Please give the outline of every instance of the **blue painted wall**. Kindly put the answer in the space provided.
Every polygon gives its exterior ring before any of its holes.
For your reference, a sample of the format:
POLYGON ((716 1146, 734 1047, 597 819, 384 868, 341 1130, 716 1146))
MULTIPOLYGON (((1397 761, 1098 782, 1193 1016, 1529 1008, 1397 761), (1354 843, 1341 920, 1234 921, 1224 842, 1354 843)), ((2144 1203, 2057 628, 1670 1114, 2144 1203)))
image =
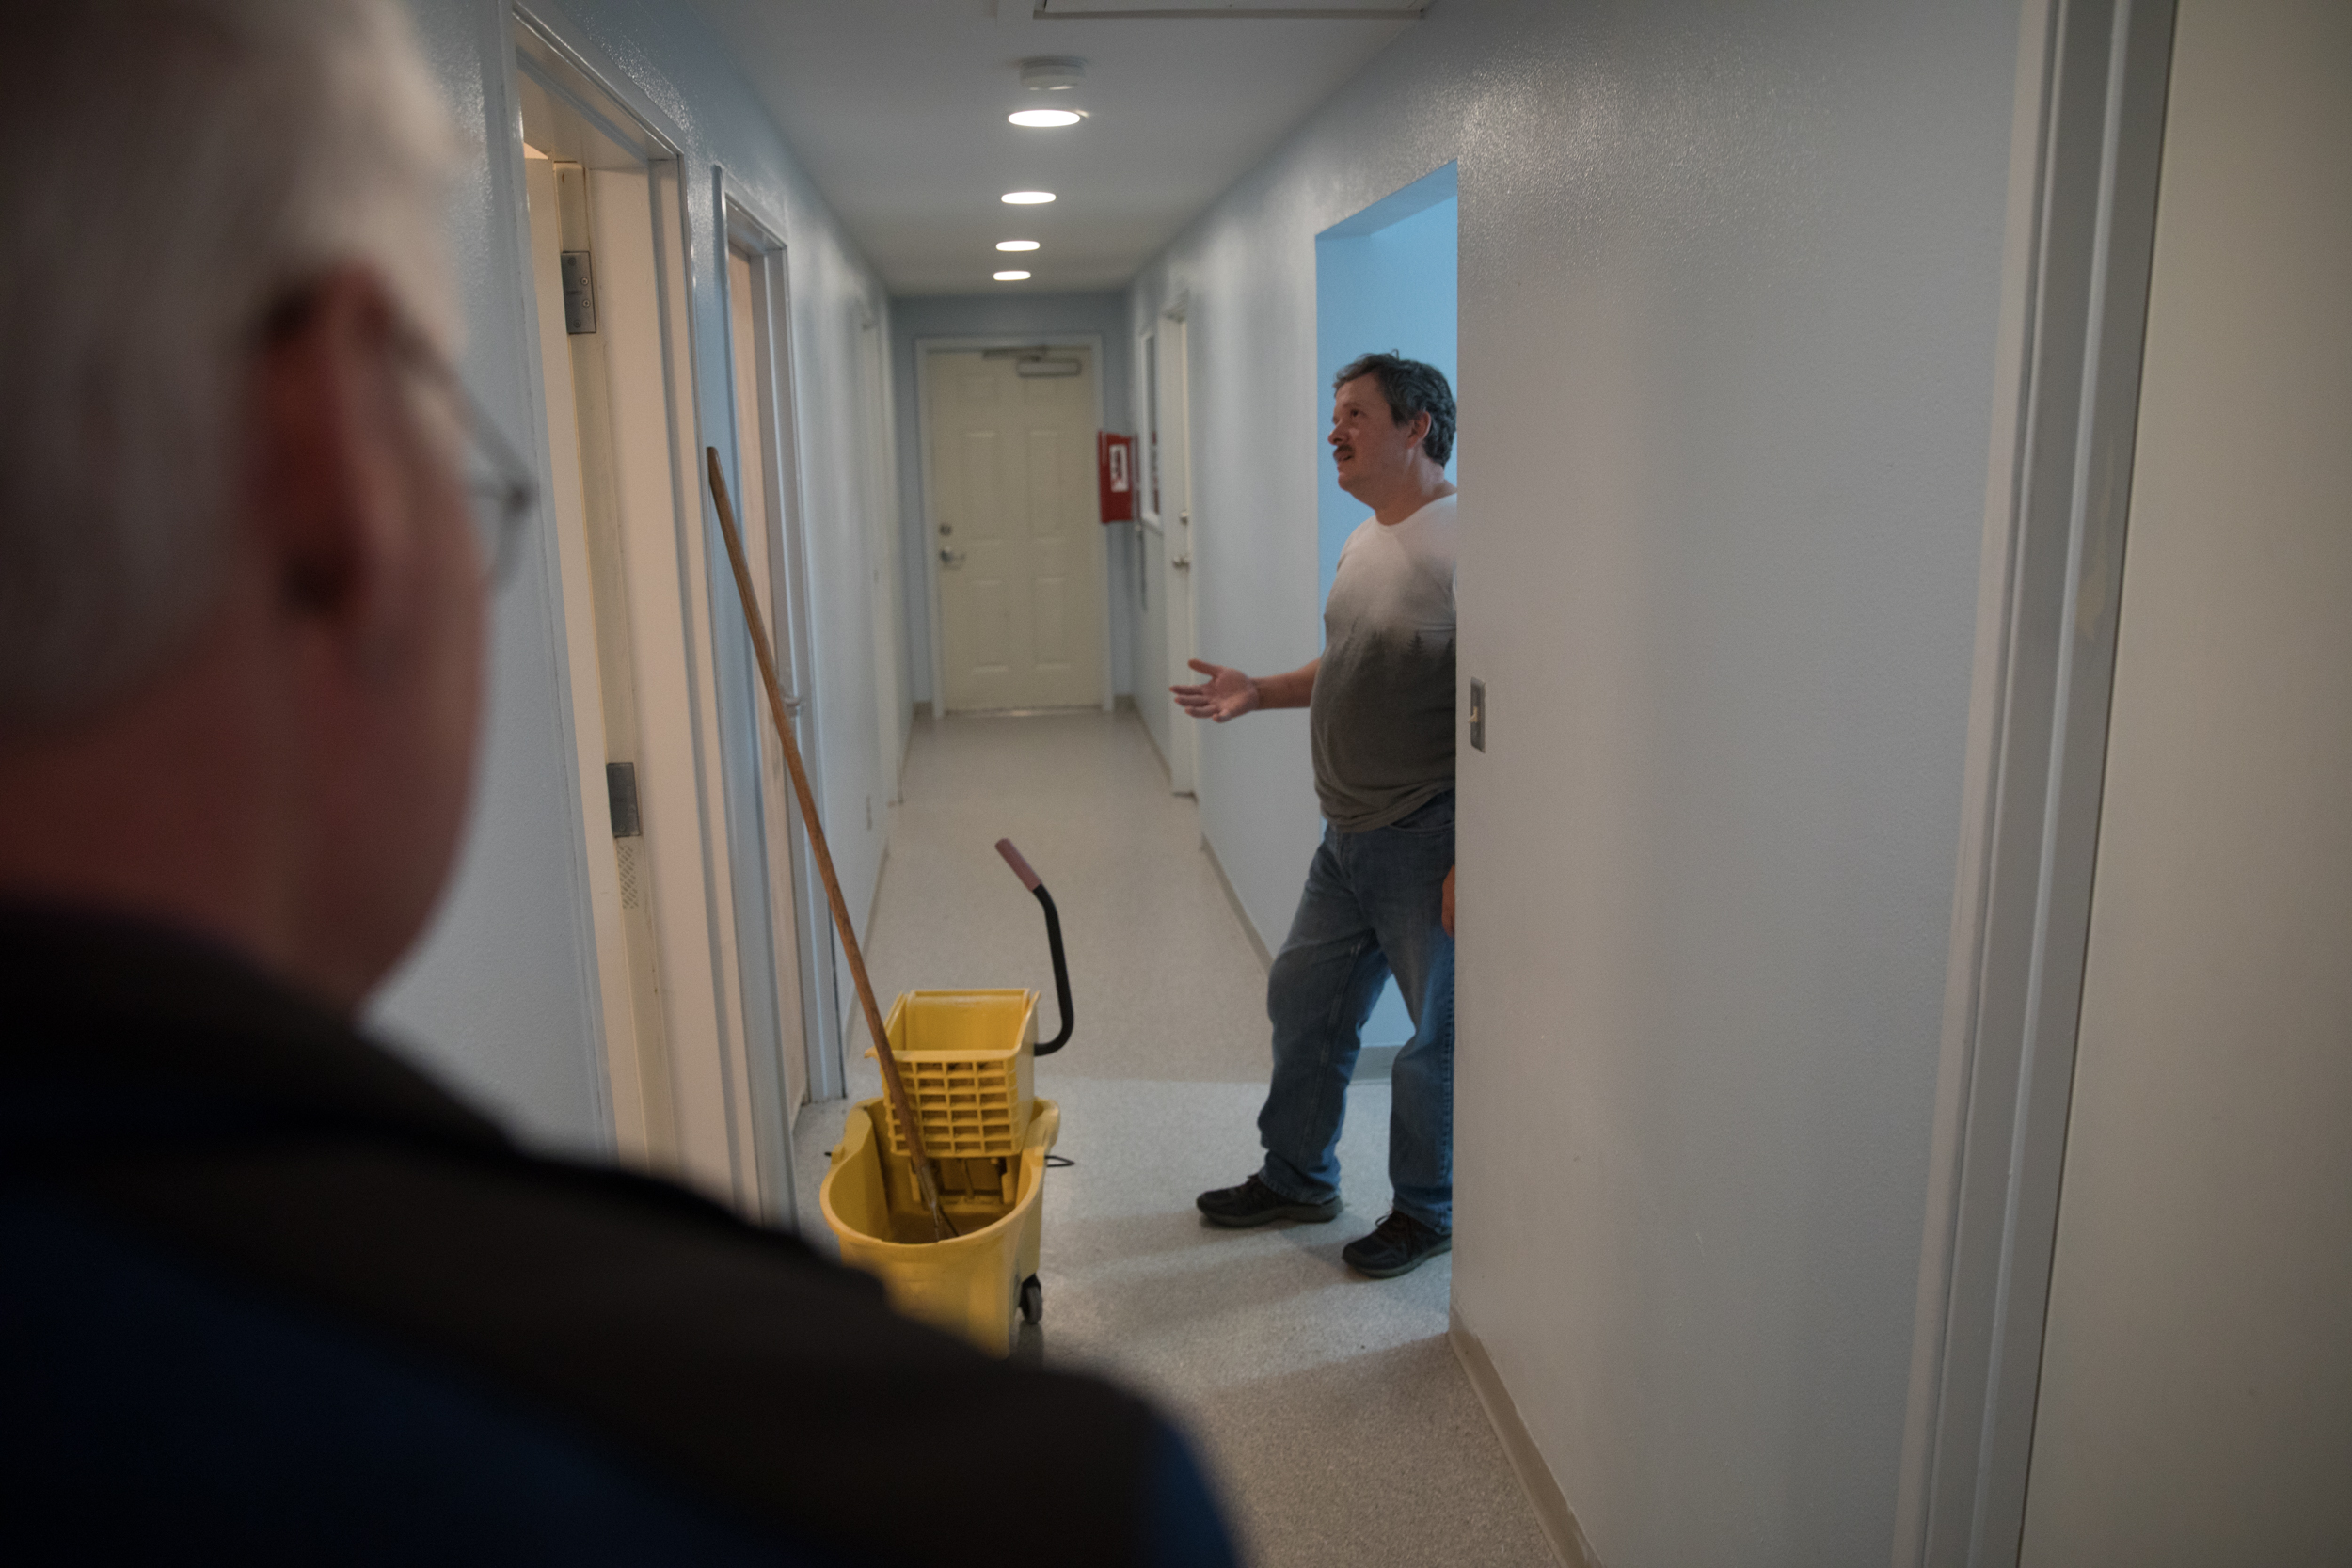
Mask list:
MULTIPOLYGON (((1366 352, 1390 351, 1433 365, 1456 383, 1458 205, 1454 166, 1449 164, 1316 237, 1317 414, 1327 428, 1334 378, 1340 369, 1366 352)), ((1341 488, 1327 451, 1319 457, 1318 552, 1318 609, 1328 596, 1343 546, 1369 513, 1341 488)), ((1413 1025, 1394 980, 1388 982, 1361 1036, 1366 1045, 1397 1045, 1410 1037, 1413 1025)))
MULTIPOLYGON (((1458 200, 1454 196, 1454 166, 1449 165, 1346 222, 1316 237, 1317 417, 1328 427, 1333 377, 1342 367, 1366 352, 1393 351, 1435 366, 1456 383, 1458 200), (1359 225, 1433 189, 1446 192, 1438 201, 1377 228, 1359 225)), ((1318 515, 1319 601, 1328 596, 1341 548, 1368 512, 1340 488, 1328 456, 1321 457, 1318 515)))

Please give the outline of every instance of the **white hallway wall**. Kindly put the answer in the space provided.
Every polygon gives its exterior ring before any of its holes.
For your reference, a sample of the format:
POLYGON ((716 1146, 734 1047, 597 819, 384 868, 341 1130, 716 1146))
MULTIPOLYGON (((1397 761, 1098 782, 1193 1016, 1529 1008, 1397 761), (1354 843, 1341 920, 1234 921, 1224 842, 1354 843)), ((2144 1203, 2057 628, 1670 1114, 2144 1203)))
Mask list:
POLYGON ((2352 823, 2343 809, 2352 761, 2352 307, 2342 285, 2352 225, 2352 11, 2283 0, 2190 0, 2180 8, 2167 115, 2097 868, 2021 1562, 2034 1568, 2258 1562, 2271 1568, 2351 1562, 2352 1309, 2352 823))
MULTIPOLYGON (((887 300, 879 279, 840 230, 725 53, 684 8, 645 0, 572 0, 532 8, 662 111, 683 132, 696 406, 686 413, 732 463, 734 446, 724 317, 723 252, 712 170, 719 166, 790 250, 794 367, 812 580, 821 802, 850 909, 866 911, 879 872, 886 814, 866 828, 861 800, 886 801, 873 665, 866 507, 880 499, 861 479, 861 408, 827 389, 857 387, 860 330, 868 317, 887 331, 887 300)), ((545 520, 495 602, 490 688, 473 819, 458 873, 424 941, 373 1006, 373 1022, 424 1064, 531 1137, 573 1148, 609 1148, 583 865, 585 849, 572 753, 553 546, 545 520)), ((534 321, 523 261, 517 110, 510 95, 508 8, 495 0, 409 0, 421 40, 470 150, 452 208, 453 254, 469 328, 462 375, 522 451, 545 448, 533 363, 534 321)), ((718 580, 721 700, 732 721, 729 768, 749 784, 752 673, 729 580, 718 580)), ((756 867, 736 822, 738 864, 756 867)), ((765 944, 755 927, 744 932, 747 959, 765 944)), ((714 542, 708 554, 723 578, 723 553, 714 542)))
MULTIPOLYGON (((895 397, 896 465, 905 575, 903 586, 911 701, 930 702, 932 674, 930 613, 925 562, 933 544, 924 512, 916 339, 1010 335, 1100 334, 1104 343, 1103 361, 1097 368, 1104 429, 1128 433, 1136 429, 1130 412, 1131 355, 1124 298, 1116 293, 1026 293, 1009 289, 989 295, 901 296, 892 302, 892 381, 895 397)), ((1112 526, 1106 536, 1114 691, 1124 694, 1135 691, 1133 670, 1133 526, 1112 526)))
MULTIPOLYGON (((1449 160, 1460 160, 1461 673, 1489 682, 1491 750, 1463 753, 1455 1309, 1483 1341, 1601 1560, 1611 1565, 1877 1563, 1891 1550, 1960 815, 2020 23, 2012 0, 1896 8, 1854 0, 1763 7, 1452 0, 1406 35, 1147 268, 1130 293, 1131 331, 1182 298, 1193 329, 1200 647, 1255 672, 1295 667, 1318 651, 1315 499, 1326 402, 1314 372, 1313 233, 1449 160)), ((1200 798, 1205 831, 1264 937, 1281 936, 1315 832, 1303 717, 1282 713, 1202 732, 1200 798)))

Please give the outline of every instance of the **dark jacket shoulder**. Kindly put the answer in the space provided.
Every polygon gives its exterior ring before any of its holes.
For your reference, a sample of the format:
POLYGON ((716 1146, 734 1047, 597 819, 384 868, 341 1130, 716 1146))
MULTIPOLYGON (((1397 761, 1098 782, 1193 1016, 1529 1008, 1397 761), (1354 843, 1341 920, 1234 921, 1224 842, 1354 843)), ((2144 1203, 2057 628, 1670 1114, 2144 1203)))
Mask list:
POLYGON ((845 1561, 1228 1561, 1197 1473, 1148 1406, 1097 1380, 1011 1367, 885 1311, 876 1284, 679 1187, 612 1168, 538 1157, 326 1010, 223 954, 165 932, 47 911, 0 911, 0 1162, 9 1200, 64 1213, 126 1245, 447 1374, 712 1513, 725 1526, 845 1561), (1142 1556, 1204 1522, 1212 1555, 1142 1556), (1051 1530, 975 1528, 976 1520, 1043 1518, 1051 1530))

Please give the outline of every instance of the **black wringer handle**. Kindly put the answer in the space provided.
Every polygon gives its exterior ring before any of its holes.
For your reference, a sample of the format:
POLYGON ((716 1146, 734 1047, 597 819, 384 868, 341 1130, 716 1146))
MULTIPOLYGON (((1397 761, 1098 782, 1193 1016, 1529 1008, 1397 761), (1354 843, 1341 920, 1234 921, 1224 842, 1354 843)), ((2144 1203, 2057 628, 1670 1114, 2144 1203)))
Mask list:
POLYGON ((1073 1013, 1064 944, 1057 907, 1041 879, 1009 839, 999 839, 994 847, 1043 908, 1054 967, 1061 1031, 1049 1042, 1037 1045, 1034 1054, 1041 1057, 1056 1053, 1069 1041, 1073 1024, 1073 1013))

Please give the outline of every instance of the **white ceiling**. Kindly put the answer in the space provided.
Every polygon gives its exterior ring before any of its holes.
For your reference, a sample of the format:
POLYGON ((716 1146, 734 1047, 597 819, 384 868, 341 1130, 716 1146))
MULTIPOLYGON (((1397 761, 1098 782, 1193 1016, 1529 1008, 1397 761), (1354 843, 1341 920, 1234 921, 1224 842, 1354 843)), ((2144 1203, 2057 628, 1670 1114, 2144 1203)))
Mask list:
POLYGON ((690 0, 732 50, 810 176, 896 294, 1120 288, 1186 223, 1413 21, 1425 0, 1247 0, 1258 9, 1356 12, 1341 17, 1216 15, 1245 8, 1234 0, 1050 0, 1032 17, 1025 0, 690 0), (1086 81, 1075 89, 1037 94, 1019 86, 1020 60, 1056 55, 1087 59, 1086 81), (1068 130, 1022 130, 1006 122, 1009 111, 1031 106, 1077 107, 1089 118, 1068 130), (1054 205, 1015 209, 999 202, 1003 192, 1031 187, 1057 192, 1054 205), (998 255, 995 241, 1036 238, 1043 248, 1020 258, 998 255), (1005 265, 1032 271, 1028 283, 994 284, 989 275, 1005 265), (997 20, 998 2, 1017 14, 997 20))

